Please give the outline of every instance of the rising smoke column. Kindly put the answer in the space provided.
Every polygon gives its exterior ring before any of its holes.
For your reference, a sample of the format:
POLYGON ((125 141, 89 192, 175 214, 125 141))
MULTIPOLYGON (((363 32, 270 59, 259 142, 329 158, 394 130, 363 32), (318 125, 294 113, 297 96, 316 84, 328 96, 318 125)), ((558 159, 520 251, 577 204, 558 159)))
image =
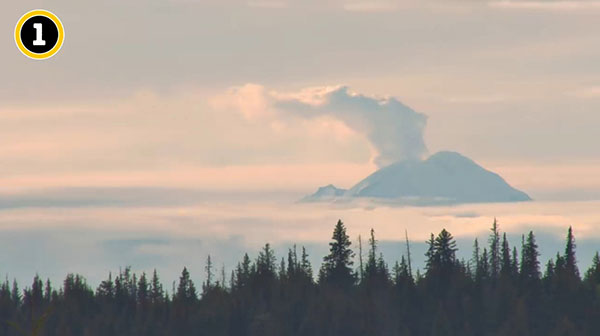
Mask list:
POLYGON ((357 132, 365 135, 377 152, 375 163, 380 167, 386 166, 395 162, 405 160, 421 160, 427 152, 423 134, 427 119, 426 115, 415 111, 394 98, 380 99, 358 94, 351 93, 347 87, 342 86, 326 90, 315 90, 315 95, 308 98, 290 98, 279 100, 277 106, 282 109, 296 113, 308 118, 325 115, 331 116, 343 122, 350 128, 357 132))

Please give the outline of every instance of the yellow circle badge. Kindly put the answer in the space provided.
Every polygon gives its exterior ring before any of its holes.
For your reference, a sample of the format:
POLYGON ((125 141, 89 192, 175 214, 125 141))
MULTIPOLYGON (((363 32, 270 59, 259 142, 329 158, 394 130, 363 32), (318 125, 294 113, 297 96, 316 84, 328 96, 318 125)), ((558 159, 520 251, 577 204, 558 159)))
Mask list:
POLYGON ((17 47, 23 54, 30 58, 38 60, 48 59, 56 54, 61 48, 63 44, 65 32, 61 21, 56 15, 48 11, 37 9, 29 12, 22 16, 17 23, 14 34, 17 47))

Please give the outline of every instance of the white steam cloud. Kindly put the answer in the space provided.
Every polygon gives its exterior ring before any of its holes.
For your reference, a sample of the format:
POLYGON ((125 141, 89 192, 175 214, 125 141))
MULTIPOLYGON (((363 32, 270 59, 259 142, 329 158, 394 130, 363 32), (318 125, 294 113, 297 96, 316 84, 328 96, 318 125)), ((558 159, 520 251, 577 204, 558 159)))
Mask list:
POLYGON ((415 111, 394 98, 381 99, 353 93, 346 86, 329 88, 307 89, 298 94, 290 95, 279 95, 276 106, 281 109, 303 115, 308 118, 326 115, 331 116, 343 122, 350 128, 359 133, 364 134, 377 152, 374 162, 381 167, 403 160, 420 160, 427 152, 423 134, 427 119, 426 115, 415 111))

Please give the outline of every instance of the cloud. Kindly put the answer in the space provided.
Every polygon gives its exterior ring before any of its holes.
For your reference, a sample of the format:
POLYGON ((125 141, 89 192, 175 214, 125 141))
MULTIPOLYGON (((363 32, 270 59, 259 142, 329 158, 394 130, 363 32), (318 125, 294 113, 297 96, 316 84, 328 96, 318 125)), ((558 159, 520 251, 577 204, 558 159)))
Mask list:
POLYGON ((346 11, 353 12, 384 12, 395 11, 399 8, 398 3, 389 1, 361 1, 359 2, 349 2, 344 4, 343 7, 346 11))
POLYGON ((581 98, 596 98, 600 97, 600 86, 592 86, 588 87, 582 88, 571 93, 571 95, 581 98))
MULTIPOLYGON (((470 253, 473 239, 487 237, 494 216, 498 217, 502 231, 508 232, 511 244, 520 242, 518 234, 533 229, 540 240, 541 252, 546 256, 554 255, 561 246, 564 233, 569 225, 574 225, 578 239, 579 259, 588 263, 598 246, 598 226, 599 202, 575 202, 465 205, 449 208, 378 207, 373 209, 335 207, 318 204, 293 204, 294 197, 279 197, 275 202, 252 198, 233 200, 202 198, 195 204, 176 206, 153 206, 141 207, 136 204, 124 207, 86 207, 58 208, 48 207, 7 209, 0 211, 0 244, 3 252, 0 256, 3 270, 11 272, 9 276, 28 281, 37 272, 58 282, 68 272, 82 272, 93 284, 107 276, 109 270, 128 265, 151 272, 157 266, 167 283, 178 274, 184 265, 191 267, 194 275, 201 276, 198 256, 214 255, 230 269, 246 251, 253 255, 266 242, 271 242, 278 253, 284 253, 293 244, 306 245, 318 269, 319 258, 325 254, 332 226, 341 217, 348 226, 348 232, 354 242, 359 234, 367 234, 373 226, 378 236, 395 243, 383 252, 387 258, 396 257, 398 243, 404 240, 404 228, 408 229, 410 239, 423 247, 423 238, 445 227, 457 237, 462 253, 470 253), (480 214, 477 217, 457 214, 480 214), (541 243, 551 238, 552 244, 541 243), (96 260, 95 264, 90 266, 89 260, 96 260)), ((87 197, 97 198, 91 192, 87 197)))
POLYGON ((287 6, 287 2, 283 1, 259 1, 253 0, 255 1, 248 1, 248 7, 264 8, 277 9, 286 8, 287 6))
POLYGON ((0 132, 3 138, 0 148, 0 184, 4 189, 19 190, 32 188, 153 186, 168 187, 197 187, 223 189, 277 189, 288 188, 306 191, 307 186, 333 182, 345 185, 352 183, 375 169, 370 162, 372 150, 368 140, 334 117, 326 115, 309 118, 277 110, 275 95, 262 86, 254 84, 217 91, 187 87, 159 94, 152 90, 141 91, 132 97, 100 103, 86 104, 76 102, 49 107, 33 105, 0 107, 0 132))
POLYGON ((503 102, 509 100, 507 96, 500 94, 491 94, 487 95, 483 94, 481 95, 457 96, 449 97, 443 100, 449 103, 464 104, 493 104, 503 102))
POLYGON ((218 95, 212 99, 212 106, 220 110, 232 108, 240 111, 247 120, 260 119, 266 117, 273 116, 273 111, 270 106, 269 98, 263 86, 253 83, 249 83, 239 87, 229 88, 226 93, 218 95))
POLYGON ((331 116, 342 121, 351 129, 365 136, 370 142, 376 152, 374 162, 381 167, 402 160, 419 160, 427 153, 423 132, 428 118, 423 114, 416 112, 395 98, 376 98, 351 92, 348 87, 342 86, 334 88, 322 88, 312 89, 312 96, 309 89, 302 91, 296 96, 283 96, 277 104, 283 110, 300 114, 308 118, 314 118, 320 116, 331 116))
POLYGON ((577 10, 600 9, 600 1, 595 0, 583 1, 516 1, 513 0, 509 1, 493 1, 489 2, 490 7, 497 8, 513 9, 536 10, 557 10, 561 11, 568 10, 577 10))

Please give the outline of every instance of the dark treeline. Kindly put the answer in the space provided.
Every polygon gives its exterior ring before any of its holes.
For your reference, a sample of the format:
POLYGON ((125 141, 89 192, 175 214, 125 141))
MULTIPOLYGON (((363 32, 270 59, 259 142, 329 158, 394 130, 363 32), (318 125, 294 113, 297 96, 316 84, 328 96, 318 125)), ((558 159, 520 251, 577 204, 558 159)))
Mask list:
POLYGON ((286 258, 279 260, 268 243, 253 260, 246 254, 231 273, 215 270, 209 257, 205 265, 206 281, 197 289, 185 267, 178 281, 168 295, 156 273, 135 275, 127 268, 109 277, 93 290, 80 275, 68 275, 61 286, 55 287, 36 276, 31 285, 21 290, 16 282, 0 284, 0 335, 112 336, 117 335, 261 335, 333 335, 597 335, 600 329, 600 259, 597 253, 590 268, 582 277, 578 270, 572 229, 568 231, 565 248, 544 266, 540 265, 535 235, 531 232, 523 236, 520 246, 510 246, 494 220, 488 242, 475 241, 471 260, 457 260, 454 237, 446 229, 429 238, 426 267, 423 272, 412 270, 408 237, 405 256, 390 267, 378 251, 378 245, 373 230, 364 246, 361 238, 354 251, 344 225, 340 220, 335 227, 328 255, 324 257, 322 266, 314 274, 305 249, 290 248, 286 258))

